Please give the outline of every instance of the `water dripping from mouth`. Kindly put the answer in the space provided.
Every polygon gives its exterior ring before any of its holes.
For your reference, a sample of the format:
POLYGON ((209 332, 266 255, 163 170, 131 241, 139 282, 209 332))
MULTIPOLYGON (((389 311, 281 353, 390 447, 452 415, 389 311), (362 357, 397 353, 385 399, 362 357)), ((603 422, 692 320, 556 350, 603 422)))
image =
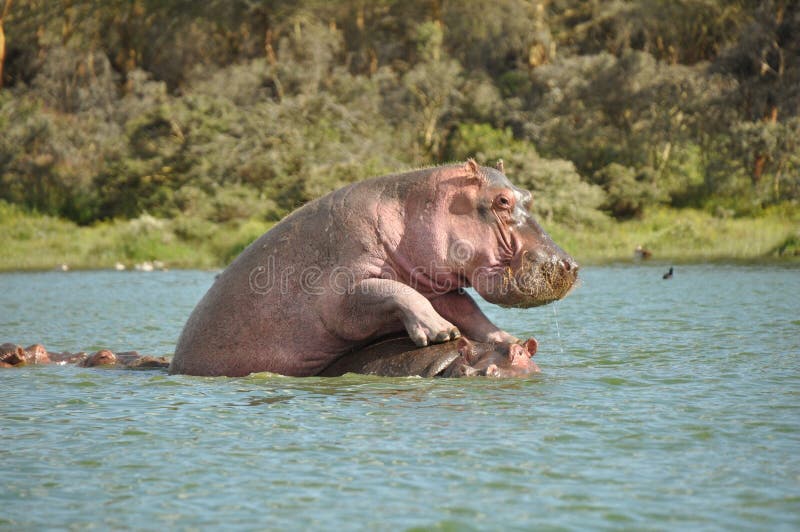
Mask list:
POLYGON ((563 343, 560 333, 560 330, 558 320, 557 311, 558 301, 554 301, 552 306, 554 315, 554 319, 555 323, 559 346, 560 352, 563 356, 564 352, 563 343))

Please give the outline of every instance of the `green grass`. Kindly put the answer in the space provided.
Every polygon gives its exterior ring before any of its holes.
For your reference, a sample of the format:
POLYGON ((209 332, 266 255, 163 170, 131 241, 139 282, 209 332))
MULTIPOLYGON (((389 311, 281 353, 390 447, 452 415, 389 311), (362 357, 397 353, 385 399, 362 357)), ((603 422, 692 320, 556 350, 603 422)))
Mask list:
MULTIPOLYGON (((271 223, 252 219, 216 224, 197 218, 158 219, 145 215, 133 220, 118 220, 82 227, 61 219, 29 213, 16 206, 0 201, 0 271, 19 270, 48 270, 65 263, 72 269, 93 269, 112 268, 118 261, 130 268, 138 262, 160 260, 172 268, 218 268, 228 263, 252 241, 271 227, 271 223)), ((648 212, 641 220, 605 223, 598 226, 577 228, 556 224, 543 224, 557 242, 581 263, 588 264, 632 260, 634 250, 638 244, 651 251, 656 261, 687 262, 730 260, 761 260, 765 259, 800 260, 800 214, 791 209, 769 212, 759 218, 716 218, 704 211, 661 209, 648 212)))
POLYGON ((139 262, 159 260, 172 268, 216 268, 227 264, 247 245, 271 227, 272 223, 253 220, 220 224, 212 224, 204 220, 188 218, 162 220, 145 215, 133 220, 119 220, 81 227, 62 219, 28 213, 16 206, 0 201, 0 271, 19 270, 48 270, 65 263, 72 269, 95 269, 112 268, 118 261, 130 267, 139 262))
POLYGON ((769 212, 758 218, 717 218, 704 211, 689 209, 656 209, 646 213, 642 219, 622 222, 610 222, 599 227, 574 229, 556 225, 547 228, 555 240, 582 263, 599 263, 632 260, 635 248, 640 245, 651 252, 653 260, 676 262, 698 262, 727 260, 790 259, 797 256, 798 242, 800 238, 800 215, 792 210, 769 212))

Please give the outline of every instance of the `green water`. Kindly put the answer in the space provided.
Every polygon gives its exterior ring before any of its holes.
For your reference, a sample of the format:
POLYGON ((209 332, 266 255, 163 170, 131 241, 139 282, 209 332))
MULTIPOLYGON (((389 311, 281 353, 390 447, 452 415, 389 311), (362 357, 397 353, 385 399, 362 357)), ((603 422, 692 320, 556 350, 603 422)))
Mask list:
MULTIPOLYGON (((45 366, 0 371, 0 429, 3 445, 0 488, 0 529, 409 529, 720 529, 797 530, 800 526, 800 268, 765 266, 680 266, 671 281, 662 281, 663 266, 587 267, 581 287, 559 305, 523 311, 484 306, 491 319, 517 335, 536 335, 541 345, 537 360, 544 373, 524 381, 388 379, 355 376, 299 379, 260 375, 239 379, 169 376, 165 372, 45 366)), ((0 274, 0 341, 43 342, 50 350, 131 349, 158 355, 171 353, 184 319, 214 278, 212 272, 0 274)))

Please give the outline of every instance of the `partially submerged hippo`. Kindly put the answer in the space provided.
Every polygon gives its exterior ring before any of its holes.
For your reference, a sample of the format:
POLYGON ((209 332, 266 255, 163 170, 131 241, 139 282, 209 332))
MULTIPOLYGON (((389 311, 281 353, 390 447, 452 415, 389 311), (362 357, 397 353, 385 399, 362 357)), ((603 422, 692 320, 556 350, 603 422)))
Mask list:
POLYGON ((39 344, 34 344, 23 349, 20 345, 9 343, 0 344, 0 368, 25 365, 46 364, 52 363, 48 353, 43 345, 39 344))
POLYGON ((159 368, 165 368, 169 367, 169 360, 164 357, 155 357, 147 355, 141 355, 135 351, 116 353, 106 349, 98 351, 79 362, 78 365, 85 367, 106 366, 124 367, 130 369, 159 368))
POLYGON ((516 344, 470 344, 467 340, 462 338, 459 342, 465 341, 468 345, 458 345, 460 356, 440 375, 444 377, 458 377, 481 376, 504 378, 522 377, 541 372, 540 368, 532 359, 536 352, 539 343, 532 337, 522 345, 516 344))
POLYGON ((540 372, 539 368, 532 359, 537 349, 537 341, 531 337, 524 345, 506 343, 472 342, 465 338, 425 347, 417 347, 409 338, 390 338, 344 355, 331 365, 318 374, 322 376, 338 376, 348 373, 355 373, 391 377, 417 376, 424 377, 459 377, 478 376, 501 377, 521 377, 540 372))
POLYGON ((169 360, 164 357, 155 357, 147 355, 141 355, 136 351, 131 351, 115 353, 107 349, 100 350, 90 355, 84 352, 73 353, 67 352, 58 353, 48 352, 42 344, 35 344, 23 349, 20 345, 10 343, 0 344, 0 368, 18 367, 28 365, 36 365, 55 364, 59 365, 72 364, 83 367, 106 366, 122 367, 132 369, 157 368, 168 368, 169 360))
POLYGON ((519 341, 490 322, 463 288, 472 286, 487 302, 526 309, 565 297, 577 280, 578 265, 558 247, 528 213, 532 194, 513 185, 499 168, 480 167, 472 159, 466 163, 426 169, 368 180, 344 187, 298 209, 249 246, 218 278, 191 314, 180 337, 170 370, 174 373, 239 376, 265 371, 294 376, 316 375, 343 354, 392 333, 404 332, 419 346, 442 342, 464 335, 476 341, 513 343, 519 341))

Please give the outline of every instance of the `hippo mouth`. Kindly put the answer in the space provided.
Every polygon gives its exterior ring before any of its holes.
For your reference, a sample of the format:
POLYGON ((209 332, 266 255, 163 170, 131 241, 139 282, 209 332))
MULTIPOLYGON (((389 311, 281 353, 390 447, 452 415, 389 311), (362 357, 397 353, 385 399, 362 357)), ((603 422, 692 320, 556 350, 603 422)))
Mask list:
POLYGON ((569 259, 560 259, 554 256, 549 258, 532 258, 530 253, 526 251, 521 256, 516 267, 510 266, 504 269, 502 280, 502 287, 503 297, 497 300, 497 304, 504 307, 527 308, 544 305, 564 298, 578 285, 577 271, 579 266, 569 259))

